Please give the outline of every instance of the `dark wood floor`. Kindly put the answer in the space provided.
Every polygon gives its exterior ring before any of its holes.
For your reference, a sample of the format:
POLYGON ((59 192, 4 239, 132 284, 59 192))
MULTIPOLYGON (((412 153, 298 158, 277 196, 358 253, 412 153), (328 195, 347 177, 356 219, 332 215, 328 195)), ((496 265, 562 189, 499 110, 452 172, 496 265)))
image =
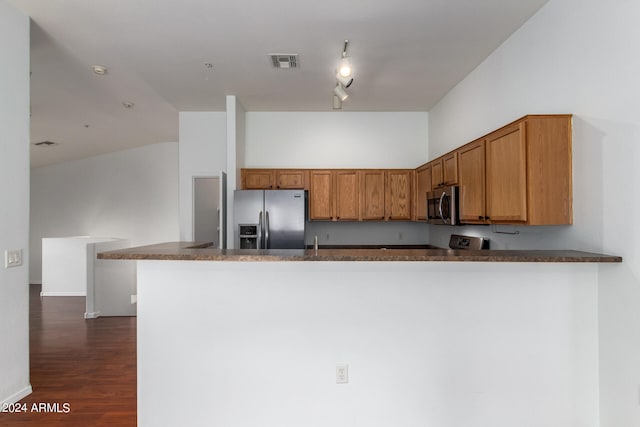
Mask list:
POLYGON ((115 427, 136 425, 136 326, 135 317, 107 317, 85 320, 83 316, 85 309, 85 297, 40 297, 41 285, 30 285, 30 364, 33 393, 20 402, 26 404, 27 413, 0 413, 0 426, 54 426, 75 427, 106 426, 115 427), (48 412, 40 413, 31 411, 33 404, 49 404, 48 412), (65 403, 69 405, 70 412, 54 413, 56 402, 61 412, 65 410, 65 403))

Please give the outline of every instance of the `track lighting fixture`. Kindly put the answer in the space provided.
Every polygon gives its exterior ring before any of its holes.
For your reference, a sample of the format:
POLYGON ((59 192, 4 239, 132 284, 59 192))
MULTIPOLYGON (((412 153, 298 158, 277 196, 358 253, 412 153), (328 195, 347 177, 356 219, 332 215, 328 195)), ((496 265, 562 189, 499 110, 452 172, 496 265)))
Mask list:
POLYGON ((336 74, 337 83, 334 89, 333 106, 334 109, 342 109, 342 104, 349 96, 345 89, 350 87, 353 83, 351 59, 347 54, 348 40, 344 40, 343 50, 336 74))
POLYGON ((334 94, 338 97, 340 101, 345 101, 348 97, 349 96, 340 83, 338 83, 334 89, 334 94))

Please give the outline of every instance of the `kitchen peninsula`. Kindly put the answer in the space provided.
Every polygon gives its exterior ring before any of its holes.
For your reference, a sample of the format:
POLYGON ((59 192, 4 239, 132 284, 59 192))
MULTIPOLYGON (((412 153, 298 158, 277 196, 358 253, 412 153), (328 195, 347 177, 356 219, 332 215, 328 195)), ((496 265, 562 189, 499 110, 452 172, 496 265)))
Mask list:
POLYGON ((600 270, 615 268, 622 258, 571 251, 481 251, 487 255, 438 249, 358 250, 314 250, 266 251, 217 250, 187 243, 172 243, 102 253, 100 259, 138 259, 138 426, 168 425, 283 426, 374 426, 473 425, 479 417, 495 426, 518 425, 525 415, 532 425, 578 425, 581 418, 597 419, 597 278, 600 270), (336 382, 336 366, 348 364, 347 384, 336 382))

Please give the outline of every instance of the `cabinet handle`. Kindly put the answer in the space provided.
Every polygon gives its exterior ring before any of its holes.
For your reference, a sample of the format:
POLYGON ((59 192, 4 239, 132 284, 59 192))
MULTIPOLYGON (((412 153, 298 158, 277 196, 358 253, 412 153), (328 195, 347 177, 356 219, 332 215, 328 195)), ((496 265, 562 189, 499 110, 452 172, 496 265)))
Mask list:
POLYGON ((479 216, 478 217, 479 220, 483 220, 485 218, 481 215, 479 216))

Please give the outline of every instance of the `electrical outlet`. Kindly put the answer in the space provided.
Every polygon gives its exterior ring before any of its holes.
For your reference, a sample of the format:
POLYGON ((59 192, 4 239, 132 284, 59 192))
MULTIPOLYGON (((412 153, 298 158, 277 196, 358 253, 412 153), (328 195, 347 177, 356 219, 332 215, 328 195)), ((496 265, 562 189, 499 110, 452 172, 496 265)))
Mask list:
POLYGON ((17 250, 5 250, 5 268, 17 267, 23 265, 22 256, 22 248, 17 250))
POLYGON ((348 365, 346 364, 337 364, 336 367, 336 384, 347 384, 348 382, 348 365))

